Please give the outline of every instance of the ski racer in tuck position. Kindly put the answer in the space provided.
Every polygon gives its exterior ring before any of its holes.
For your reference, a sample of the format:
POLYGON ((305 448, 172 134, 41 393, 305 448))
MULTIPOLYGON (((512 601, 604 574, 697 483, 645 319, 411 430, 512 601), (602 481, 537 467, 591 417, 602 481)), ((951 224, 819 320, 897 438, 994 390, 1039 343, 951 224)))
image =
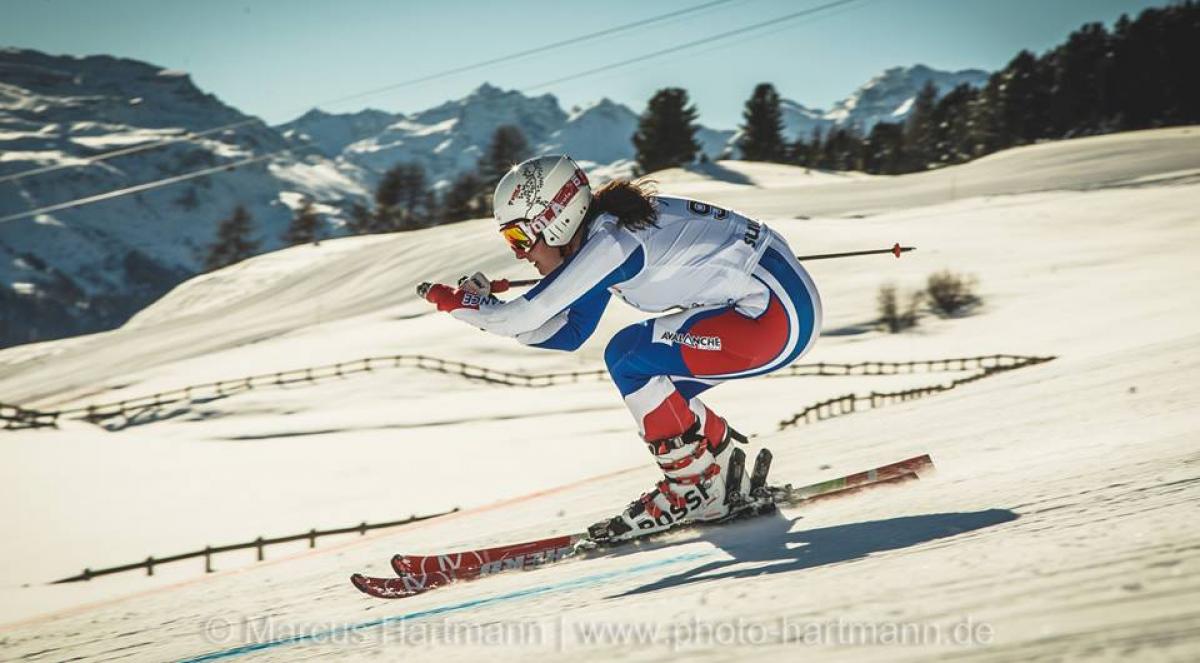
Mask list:
POLYGON ((537 348, 574 351, 593 333, 612 294, 647 314, 683 309, 621 329, 608 343, 604 354, 607 368, 665 478, 615 516, 588 528, 593 541, 619 542, 691 522, 714 521, 736 516, 742 503, 726 499, 727 486, 741 486, 741 495, 747 494, 749 476, 730 477, 731 440, 746 441, 698 398, 701 393, 724 381, 761 375, 782 368, 806 353, 818 336, 823 312, 817 288, 784 239, 761 223, 730 210, 686 198, 654 194, 647 184, 616 179, 593 192, 584 171, 568 156, 541 156, 516 165, 499 181, 494 194, 494 210, 500 233, 518 257, 533 264, 544 279, 524 295, 504 302, 497 298, 482 273, 461 281, 459 287, 422 283, 417 292, 458 320, 537 348))

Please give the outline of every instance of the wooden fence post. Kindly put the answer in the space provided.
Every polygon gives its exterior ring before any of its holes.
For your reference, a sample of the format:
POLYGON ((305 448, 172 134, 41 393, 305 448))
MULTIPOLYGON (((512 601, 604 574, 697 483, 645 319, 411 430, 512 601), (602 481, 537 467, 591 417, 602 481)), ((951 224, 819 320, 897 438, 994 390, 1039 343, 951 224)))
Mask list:
POLYGON ((317 532, 315 528, 310 530, 309 535, 309 545, 310 549, 315 548, 316 540, 317 536, 317 532))
POLYGON ((154 556, 149 556, 146 561, 147 575, 152 577, 154 574, 154 556))
POLYGON ((257 561, 264 561, 264 552, 263 537, 260 535, 255 542, 257 550, 257 561))
POLYGON ((206 546, 204 551, 205 567, 205 573, 212 573, 213 571, 211 560, 211 546, 206 546))

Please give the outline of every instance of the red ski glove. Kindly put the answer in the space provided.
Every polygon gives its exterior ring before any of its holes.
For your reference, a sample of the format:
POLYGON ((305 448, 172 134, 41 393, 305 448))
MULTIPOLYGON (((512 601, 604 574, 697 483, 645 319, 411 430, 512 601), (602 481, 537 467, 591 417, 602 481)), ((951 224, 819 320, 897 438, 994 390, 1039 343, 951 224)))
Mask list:
POLYGON ((482 300, 479 294, 460 289, 454 289, 447 285, 439 284, 422 283, 418 288, 418 294, 428 301, 436 305, 439 311, 450 312, 461 308, 478 309, 482 300))

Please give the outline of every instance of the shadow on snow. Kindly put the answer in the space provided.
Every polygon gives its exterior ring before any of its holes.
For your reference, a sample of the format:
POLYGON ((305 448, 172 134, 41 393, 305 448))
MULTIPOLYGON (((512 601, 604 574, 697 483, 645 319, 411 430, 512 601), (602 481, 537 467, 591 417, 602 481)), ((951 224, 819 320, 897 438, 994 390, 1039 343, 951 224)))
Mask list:
POLYGON ((710 530, 701 537, 729 555, 734 559, 711 562, 630 590, 610 598, 641 594, 703 581, 740 578, 791 572, 864 558, 873 553, 900 549, 943 538, 951 537, 1015 520, 1019 515, 1007 509, 989 509, 975 512, 941 513, 910 516, 806 530, 791 531, 799 518, 790 519, 778 513, 710 530), (752 568, 735 568, 747 563, 756 565, 752 568))

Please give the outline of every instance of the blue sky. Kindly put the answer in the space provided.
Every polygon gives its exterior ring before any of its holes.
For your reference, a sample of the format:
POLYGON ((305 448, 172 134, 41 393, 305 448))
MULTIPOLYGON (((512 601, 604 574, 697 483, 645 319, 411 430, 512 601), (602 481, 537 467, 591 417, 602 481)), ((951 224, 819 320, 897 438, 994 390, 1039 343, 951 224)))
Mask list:
MULTIPOLYGON (((609 0, 587 4, 565 2, 444 0, 437 2, 366 0, 314 1, 0 0, 0 46, 32 48, 55 54, 112 54, 188 71, 198 85, 241 110, 277 123, 293 118, 318 103, 685 8, 704 4, 706 0, 609 0)), ((749 34, 544 88, 540 83, 824 4, 830 0, 732 0, 667 23, 640 27, 615 36, 556 49, 501 65, 321 107, 335 113, 371 107, 411 113, 463 95, 484 82, 533 94, 553 93, 565 108, 608 97, 640 111, 656 89, 669 86, 686 87, 706 126, 729 129, 739 123, 743 104, 757 82, 772 82, 784 97, 823 109, 887 67, 922 63, 941 69, 1000 68, 1022 47, 1040 52, 1061 41, 1071 30, 1088 21, 1112 22, 1118 15, 1168 3, 1161 0, 860 0, 749 34)))

